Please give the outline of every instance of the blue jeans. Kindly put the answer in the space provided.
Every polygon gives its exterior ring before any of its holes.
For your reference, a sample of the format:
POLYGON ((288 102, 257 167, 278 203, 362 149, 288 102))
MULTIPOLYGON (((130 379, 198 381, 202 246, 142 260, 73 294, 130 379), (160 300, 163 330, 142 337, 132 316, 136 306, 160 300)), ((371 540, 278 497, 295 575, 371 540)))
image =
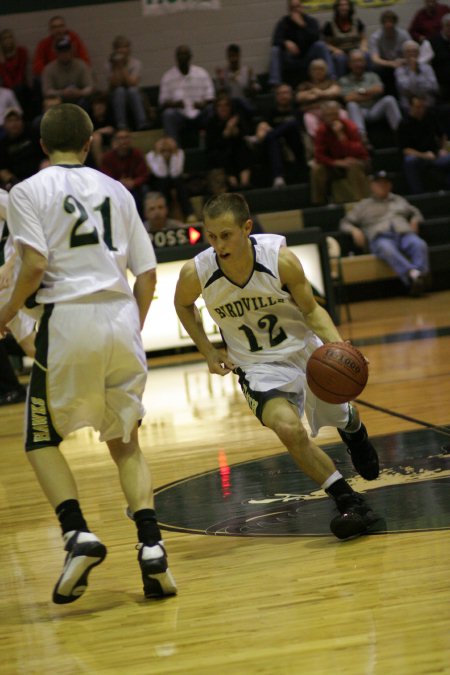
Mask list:
POLYGON ((362 136, 366 136, 367 132, 366 127, 366 121, 377 121, 384 118, 388 123, 391 130, 396 131, 402 118, 400 109, 396 100, 392 95, 384 96, 373 103, 369 109, 361 106, 356 102, 352 101, 347 103, 347 111, 350 118, 357 126, 362 136))
POLYGON ((272 179, 283 176, 284 172, 284 166, 281 139, 284 138, 286 143, 294 153, 297 162, 304 163, 304 152, 301 137, 301 131, 299 122, 293 119, 280 124, 268 132, 265 140, 269 154, 271 167, 272 179))
POLYGON ((124 87, 120 86, 112 90, 111 95, 111 102, 117 128, 125 128, 129 126, 127 120, 127 106, 129 105, 135 127, 138 130, 146 125, 148 121, 146 115, 140 92, 137 87, 124 87))
POLYGON ((167 108, 162 111, 162 122, 165 134, 176 140, 179 146, 181 143, 181 133, 184 128, 190 128, 194 130, 199 130, 203 128, 209 115, 211 114, 211 105, 209 105, 202 109, 197 117, 193 118, 187 118, 178 108, 167 108))
MULTIPOLYGON (((303 56, 294 56, 288 52, 284 52, 281 47, 275 46, 271 47, 269 67, 269 84, 273 86, 280 84, 286 79, 291 80, 287 75, 289 73, 294 76, 297 84, 303 80, 308 79, 308 67, 311 61, 315 59, 323 59, 327 63, 329 76, 335 78, 335 68, 333 59, 329 50, 324 42, 320 41, 316 41, 303 56)), ((293 84, 290 80, 288 84, 293 84)))
POLYGON ((410 286, 410 280, 409 271, 415 269, 424 274, 429 273, 429 263, 428 248, 426 242, 413 232, 404 233, 402 234, 391 231, 379 235, 370 242, 370 250, 374 255, 388 264, 395 272, 406 286, 410 286))
POLYGON ((422 177, 423 173, 431 168, 438 169, 443 175, 446 189, 450 189, 450 154, 432 160, 428 160, 419 157, 409 156, 404 157, 404 168, 407 181, 410 190, 412 194, 418 194, 425 191, 425 189, 422 177))

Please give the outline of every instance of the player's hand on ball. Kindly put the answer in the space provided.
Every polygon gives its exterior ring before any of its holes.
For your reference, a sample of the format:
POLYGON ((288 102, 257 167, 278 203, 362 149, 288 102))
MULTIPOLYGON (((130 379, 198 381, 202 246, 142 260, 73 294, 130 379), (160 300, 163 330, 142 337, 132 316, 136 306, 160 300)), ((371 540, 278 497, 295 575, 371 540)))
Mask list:
MULTIPOLYGON (((370 364, 370 360, 361 352, 359 352, 366 362, 368 364, 370 364)), ((351 345, 349 346, 353 346, 351 340, 348 339, 344 341, 345 343, 351 345)))

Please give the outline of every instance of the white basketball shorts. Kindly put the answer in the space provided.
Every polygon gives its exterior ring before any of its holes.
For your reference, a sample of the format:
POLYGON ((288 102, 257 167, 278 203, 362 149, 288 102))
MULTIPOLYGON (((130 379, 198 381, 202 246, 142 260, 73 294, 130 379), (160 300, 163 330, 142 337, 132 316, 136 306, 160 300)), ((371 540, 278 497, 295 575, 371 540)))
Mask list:
POLYGON ((89 426, 100 432, 100 438, 104 441, 120 438, 125 442, 129 441, 132 429, 145 412, 142 401, 147 375, 146 360, 141 338, 137 305, 132 298, 112 292, 103 292, 75 301, 45 306, 36 339, 36 358, 31 374, 27 407, 26 449, 31 450, 49 445, 56 445, 70 433, 80 428, 89 426))
POLYGON ((264 403, 275 397, 284 397, 297 407, 301 416, 305 413, 311 430, 312 437, 316 437, 321 427, 328 426, 345 428, 349 418, 349 404, 329 404, 322 401, 315 396, 308 387, 306 379, 306 363, 312 352, 323 343, 316 336, 301 350, 283 358, 282 361, 267 362, 240 367, 236 369, 238 375, 241 388, 250 407, 261 422, 264 403))

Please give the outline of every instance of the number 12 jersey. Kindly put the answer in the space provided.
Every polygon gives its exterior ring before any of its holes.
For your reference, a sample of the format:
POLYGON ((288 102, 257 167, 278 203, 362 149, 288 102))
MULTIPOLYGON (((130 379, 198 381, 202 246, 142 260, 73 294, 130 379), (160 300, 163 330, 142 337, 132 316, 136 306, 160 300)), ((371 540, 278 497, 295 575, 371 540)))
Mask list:
POLYGON ((253 272, 248 282, 242 287, 229 280, 220 268, 213 248, 209 248, 195 257, 195 263, 202 290, 202 295, 209 313, 219 327, 227 347, 230 359, 238 366, 244 366, 252 363, 282 361, 284 357, 302 349, 313 336, 312 331, 306 325, 302 312, 292 298, 287 288, 283 287, 278 273, 278 258, 280 248, 286 245, 285 237, 273 234, 262 234, 250 236, 254 254, 253 272))

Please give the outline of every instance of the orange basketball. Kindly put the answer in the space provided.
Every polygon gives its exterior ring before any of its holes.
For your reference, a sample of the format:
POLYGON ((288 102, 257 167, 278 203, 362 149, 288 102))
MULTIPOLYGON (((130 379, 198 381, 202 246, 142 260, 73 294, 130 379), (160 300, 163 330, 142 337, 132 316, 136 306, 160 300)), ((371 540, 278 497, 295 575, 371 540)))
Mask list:
POLYGON ((308 361, 306 371, 307 382, 311 390, 318 398, 327 403, 338 404, 353 400, 363 391, 368 379, 368 368, 366 360, 360 351, 348 343, 337 342, 335 343, 328 343, 315 350, 308 361))

